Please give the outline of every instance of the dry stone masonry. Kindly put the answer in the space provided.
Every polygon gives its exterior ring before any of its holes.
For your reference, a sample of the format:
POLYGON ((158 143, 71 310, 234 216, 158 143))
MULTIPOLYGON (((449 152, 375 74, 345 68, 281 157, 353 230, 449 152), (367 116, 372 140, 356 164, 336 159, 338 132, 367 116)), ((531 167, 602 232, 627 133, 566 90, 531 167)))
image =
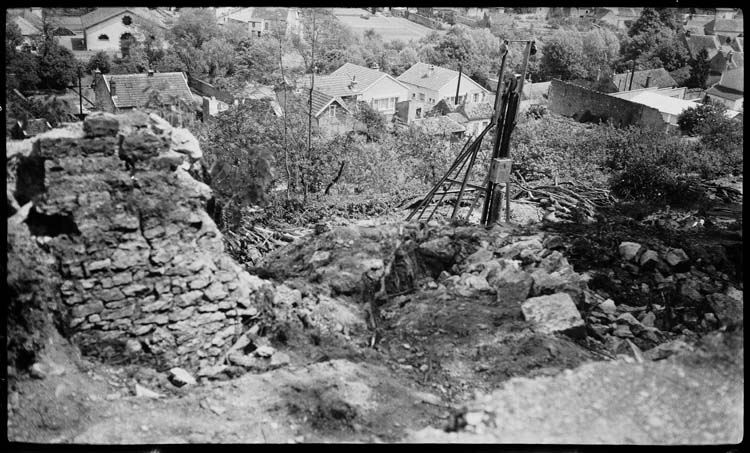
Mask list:
POLYGON ((197 141, 188 130, 173 127, 158 116, 135 112, 125 115, 93 114, 80 126, 51 132, 40 137, 29 156, 43 171, 41 190, 32 197, 34 205, 27 221, 34 235, 47 237, 46 244, 58 261, 63 281, 61 291, 73 340, 86 352, 109 360, 127 354, 126 343, 140 342, 140 358, 154 361, 164 366, 202 367, 212 364, 227 351, 241 330, 242 322, 259 317, 256 298, 265 282, 248 274, 223 253, 222 236, 204 209, 212 195, 209 187, 191 177, 188 171, 202 156, 197 141))

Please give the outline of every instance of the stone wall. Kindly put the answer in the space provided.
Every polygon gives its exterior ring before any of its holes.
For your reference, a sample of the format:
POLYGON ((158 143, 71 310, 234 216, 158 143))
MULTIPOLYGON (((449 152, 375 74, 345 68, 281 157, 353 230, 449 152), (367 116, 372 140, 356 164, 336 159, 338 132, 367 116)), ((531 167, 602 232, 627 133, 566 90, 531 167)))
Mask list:
POLYGON ((622 99, 559 80, 552 79, 549 97, 549 109, 554 113, 573 118, 581 122, 596 121, 609 121, 620 127, 631 125, 662 127, 667 126, 658 110, 622 99))
POLYGON ((260 315, 256 298, 265 282, 246 273, 224 253, 221 234, 205 211, 205 205, 212 196, 210 188, 192 178, 187 171, 202 157, 197 141, 187 129, 173 128, 158 116, 134 112, 126 115, 92 114, 76 127, 52 131, 39 137, 27 160, 37 163, 26 167, 38 170, 25 178, 40 180, 38 193, 30 194, 33 206, 27 220, 32 235, 42 238, 48 251, 56 258, 62 279, 61 294, 71 338, 85 353, 109 359, 129 354, 126 345, 135 345, 139 358, 166 366, 203 367, 214 363, 230 346, 233 338, 240 334, 243 320, 247 326, 260 315))

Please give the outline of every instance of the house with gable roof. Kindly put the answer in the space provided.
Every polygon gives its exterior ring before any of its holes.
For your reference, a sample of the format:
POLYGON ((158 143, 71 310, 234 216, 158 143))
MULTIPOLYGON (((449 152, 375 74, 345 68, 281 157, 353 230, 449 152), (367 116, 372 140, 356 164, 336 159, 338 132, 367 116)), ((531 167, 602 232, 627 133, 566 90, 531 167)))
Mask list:
POLYGON ((162 73, 151 71, 147 73, 133 74, 106 74, 96 73, 94 82, 95 102, 99 110, 115 113, 132 110, 145 106, 149 99, 150 94, 153 90, 157 90, 164 102, 169 102, 173 99, 181 99, 185 102, 195 102, 194 97, 188 86, 187 78, 183 72, 168 72, 162 73))
MULTIPOLYGON (((340 97, 344 102, 351 103, 362 101, 367 102, 375 110, 390 120, 396 112, 396 103, 407 98, 409 90, 407 86, 388 74, 377 70, 350 63, 346 63, 329 75, 321 76, 314 76, 313 89, 334 97, 340 97)), ((309 89, 312 77, 308 74, 303 77, 300 84, 304 87, 309 89)))
POLYGON ((704 25, 704 33, 707 35, 719 35, 734 38, 743 33, 743 23, 742 19, 732 19, 716 18, 704 25))
POLYGON ((707 97, 713 101, 721 103, 731 110, 740 111, 744 111, 744 67, 739 67, 726 70, 723 74, 719 82, 710 88, 706 93, 707 97))
POLYGON ((85 36, 85 49, 94 52, 102 51, 112 53, 128 55, 129 42, 132 37, 141 42, 151 37, 145 36, 143 30, 139 25, 146 25, 166 30, 166 26, 161 15, 143 7, 103 7, 90 12, 80 17, 85 36))
POLYGON ((458 104, 467 103, 487 102, 490 92, 465 74, 461 74, 459 86, 459 72, 452 70, 424 63, 418 62, 399 76, 398 80, 409 87, 408 98, 433 105, 443 99, 454 102, 457 88, 459 89, 458 104))
POLYGON ((662 68, 645 70, 612 75, 612 81, 619 91, 626 91, 652 87, 665 88, 675 87, 678 85, 666 69, 662 68))
MULTIPOLYGON (((312 93, 312 115, 314 119, 314 123, 324 135, 329 137, 354 130, 359 126, 346 102, 337 96, 333 96, 317 90, 313 88, 312 93)), ((285 96, 288 96, 287 102, 295 103, 297 107, 304 111, 308 110, 308 99, 306 93, 301 95, 297 95, 292 92, 277 91, 276 95, 279 105, 285 105, 285 96)))

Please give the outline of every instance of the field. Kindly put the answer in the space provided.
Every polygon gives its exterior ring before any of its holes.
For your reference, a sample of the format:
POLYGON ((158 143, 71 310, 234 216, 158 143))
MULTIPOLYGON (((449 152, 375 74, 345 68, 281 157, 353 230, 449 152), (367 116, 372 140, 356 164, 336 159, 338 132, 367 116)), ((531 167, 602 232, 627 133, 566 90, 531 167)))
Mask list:
POLYGON ((383 40, 387 42, 397 40, 401 40, 407 42, 412 39, 417 40, 428 35, 432 30, 431 29, 401 17, 395 17, 373 16, 363 9, 349 8, 333 8, 334 15, 343 23, 353 29, 355 33, 362 35, 366 29, 373 29, 382 36, 383 40), (363 14, 370 18, 368 19, 362 19, 363 14))

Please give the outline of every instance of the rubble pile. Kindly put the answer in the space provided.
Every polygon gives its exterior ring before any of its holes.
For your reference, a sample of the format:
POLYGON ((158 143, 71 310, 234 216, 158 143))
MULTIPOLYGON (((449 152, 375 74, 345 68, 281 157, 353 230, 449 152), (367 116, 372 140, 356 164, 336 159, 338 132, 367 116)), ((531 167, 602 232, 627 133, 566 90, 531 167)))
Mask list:
POLYGON ((212 194, 209 187, 193 179, 187 172, 202 156, 196 139, 186 129, 174 128, 157 116, 136 112, 125 115, 91 114, 84 123, 48 132, 38 138, 19 164, 17 180, 25 192, 16 191, 15 198, 33 202, 25 222, 33 238, 56 259, 62 281, 60 289, 66 326, 84 353, 111 360, 130 355, 165 366, 203 367, 218 359, 242 331, 242 322, 249 324, 260 315, 255 302, 264 282, 246 273, 224 253, 221 235, 204 209, 212 194))

